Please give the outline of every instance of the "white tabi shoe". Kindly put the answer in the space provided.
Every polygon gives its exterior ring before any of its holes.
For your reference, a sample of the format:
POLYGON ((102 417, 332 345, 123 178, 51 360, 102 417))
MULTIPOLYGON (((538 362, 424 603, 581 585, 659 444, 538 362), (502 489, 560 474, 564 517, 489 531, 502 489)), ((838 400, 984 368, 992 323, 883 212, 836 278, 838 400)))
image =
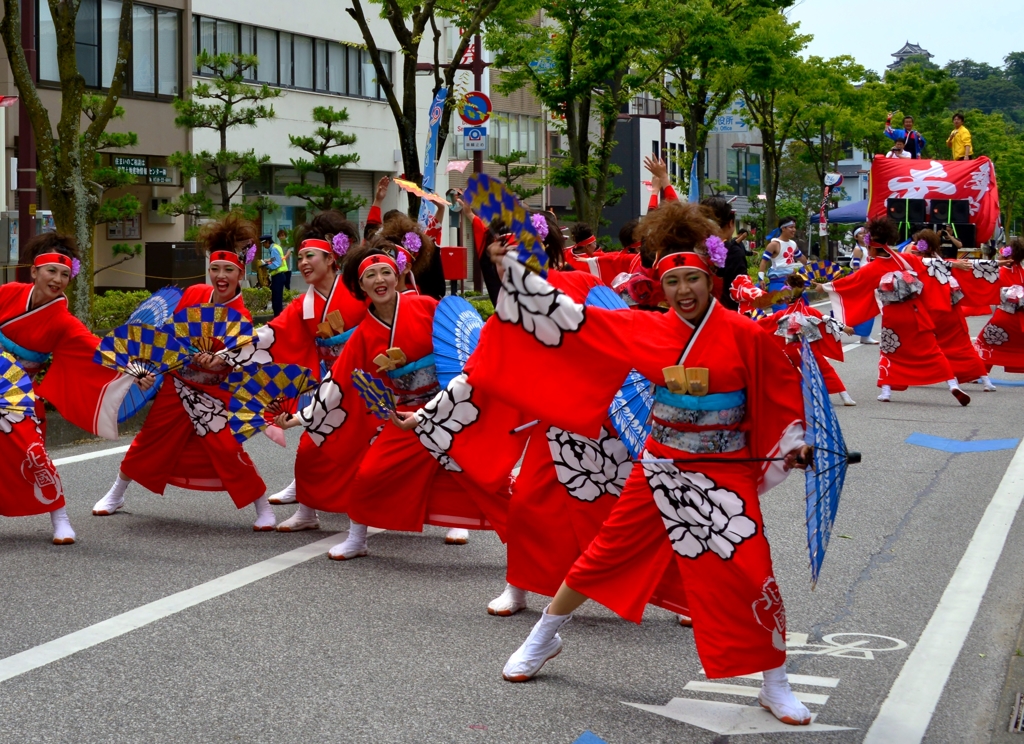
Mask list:
POLYGON ((810 724, 812 719, 809 710, 795 696, 790 687, 784 666, 764 672, 764 682, 759 692, 758 699, 761 706, 768 710, 780 721, 787 724, 797 726, 810 724))
POLYGON ((845 406, 857 406, 856 401, 854 401, 847 391, 843 391, 839 393, 839 396, 845 406))
POLYGON ((258 499, 253 503, 257 513, 257 518, 253 526, 253 531, 266 532, 275 530, 276 520, 276 516, 268 501, 268 497, 265 494, 258 499))
POLYGON ((688 616, 681 614, 677 614, 677 618, 680 626, 685 627, 692 627, 693 625, 692 618, 688 616))
POLYGON ((891 396, 891 389, 889 385, 883 385, 881 388, 881 392, 877 399, 878 401, 887 403, 890 402, 891 396))
POLYGON ((50 513, 52 526, 54 531, 52 542, 56 545, 69 545, 75 543, 76 534, 72 528, 65 508, 62 507, 50 513))
POLYGON ((291 483, 282 490, 270 496, 268 500, 270 504, 277 505, 291 504, 296 502, 296 483, 294 479, 291 483))
POLYGON ((328 557, 333 560, 342 561, 368 555, 367 544, 367 526, 362 524, 350 521, 350 527, 348 537, 342 542, 332 547, 328 553, 328 557))
POLYGON ((106 495, 98 502, 94 506, 92 512, 94 516, 108 516, 113 514, 124 506, 124 495, 129 482, 118 477, 106 495))
POLYGON ((875 339, 870 336, 861 336, 859 343, 869 345, 878 345, 879 341, 875 339))
POLYGON ((974 382, 983 384, 983 392, 996 392, 997 388, 992 382, 989 376, 985 375, 974 382))
POLYGON ((457 528, 452 528, 448 530, 445 539, 445 544, 452 545, 464 545, 468 543, 469 531, 465 529, 457 528))
POLYGON ((495 616, 506 617, 513 615, 527 607, 527 595, 526 591, 507 583, 502 594, 490 602, 487 607, 488 614, 495 616))
POLYGON ((503 670, 503 678, 507 681, 516 683, 528 681, 536 675, 547 661, 557 656, 562 650, 562 640, 557 632, 559 628, 571 619, 572 615, 551 616, 545 609, 539 621, 535 624, 526 640, 510 657, 503 670))
POLYGON ((315 510, 300 504, 299 507, 292 516, 277 526, 277 531, 284 532, 294 532, 306 530, 316 530, 320 529, 320 525, 318 516, 315 510))

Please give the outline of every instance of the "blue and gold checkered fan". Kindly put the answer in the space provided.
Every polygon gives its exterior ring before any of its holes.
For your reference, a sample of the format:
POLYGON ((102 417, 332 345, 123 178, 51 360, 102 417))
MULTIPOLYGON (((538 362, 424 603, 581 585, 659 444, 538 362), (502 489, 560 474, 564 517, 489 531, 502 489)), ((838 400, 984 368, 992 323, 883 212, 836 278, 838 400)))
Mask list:
POLYGON ((543 244, 531 219, 530 213, 514 194, 499 180, 482 173, 472 175, 469 179, 464 194, 465 199, 470 203, 474 212, 487 223, 498 217, 508 227, 519 242, 517 259, 531 270, 545 277, 548 258, 543 244))
POLYGON ((308 368, 295 364, 283 365, 264 365, 253 372, 237 371, 231 373, 224 383, 233 394, 229 402, 229 427, 236 440, 242 443, 268 426, 280 413, 294 413, 301 396, 316 386, 308 368))
POLYGON ((823 284, 831 282, 843 275, 842 265, 826 260, 817 260, 819 261, 808 262, 804 268, 799 272, 804 274, 809 281, 823 284))
POLYGON ((0 410, 12 413, 33 414, 35 410, 36 400, 31 378, 12 355, 3 351, 0 355, 0 410))
POLYGON ((93 362, 140 379, 149 374, 157 375, 182 365, 188 359, 188 350, 182 347, 173 334, 167 330, 167 326, 159 328, 143 324, 126 324, 114 329, 101 339, 93 358, 93 362))
POLYGON ((187 347, 190 353, 215 353, 245 345, 253 341, 254 335, 252 324, 238 310, 215 304, 199 304, 180 310, 173 315, 172 323, 162 327, 174 335, 182 345, 187 347))
POLYGON ((377 417, 385 420, 389 418, 390 414, 396 411, 396 405, 393 391, 384 385, 383 381, 359 369, 355 369, 352 373, 353 384, 369 410, 377 417))

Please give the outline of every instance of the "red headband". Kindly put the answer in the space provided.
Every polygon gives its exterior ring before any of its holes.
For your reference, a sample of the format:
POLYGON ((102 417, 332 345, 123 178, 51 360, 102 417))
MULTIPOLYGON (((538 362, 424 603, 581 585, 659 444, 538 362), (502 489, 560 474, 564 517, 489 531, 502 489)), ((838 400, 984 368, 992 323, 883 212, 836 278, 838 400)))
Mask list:
POLYGON ((241 260, 236 253, 229 251, 213 251, 210 255, 210 264, 221 262, 229 263, 237 267, 242 270, 245 270, 241 260))
POLYGON ((72 258, 60 253, 54 252, 40 254, 34 259, 33 266, 38 267, 55 264, 63 266, 69 269, 73 269, 72 258))
POLYGON ((320 239, 307 239, 301 242, 300 250, 307 249, 315 249, 333 255, 333 250, 331 245, 328 241, 320 239))
POLYGON ((360 263, 358 269, 358 277, 361 279, 364 273, 373 266, 383 264, 391 267, 397 276, 399 272, 397 264, 390 256, 377 254, 366 257, 360 263))
POLYGON ((659 280, 672 270, 685 268, 694 269, 704 272, 710 276, 711 272, 706 260, 698 254, 691 252, 683 252, 669 254, 664 256, 657 261, 655 265, 659 280))
POLYGON ((596 241, 596 237, 593 235, 577 243, 574 247, 585 247, 594 244, 596 241))

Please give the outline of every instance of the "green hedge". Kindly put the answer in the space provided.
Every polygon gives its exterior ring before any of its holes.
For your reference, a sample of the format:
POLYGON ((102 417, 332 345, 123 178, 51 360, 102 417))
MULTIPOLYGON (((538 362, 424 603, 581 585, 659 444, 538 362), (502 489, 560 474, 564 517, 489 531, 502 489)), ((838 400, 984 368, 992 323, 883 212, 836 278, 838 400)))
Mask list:
POLYGON ((266 312, 271 299, 271 290, 268 288, 242 288, 243 302, 252 315, 262 314, 266 312))
POLYGON ((139 304, 150 296, 150 292, 144 290, 123 292, 112 290, 103 295, 94 297, 93 316, 93 325, 95 329, 104 330, 111 329, 126 323, 129 317, 139 304))

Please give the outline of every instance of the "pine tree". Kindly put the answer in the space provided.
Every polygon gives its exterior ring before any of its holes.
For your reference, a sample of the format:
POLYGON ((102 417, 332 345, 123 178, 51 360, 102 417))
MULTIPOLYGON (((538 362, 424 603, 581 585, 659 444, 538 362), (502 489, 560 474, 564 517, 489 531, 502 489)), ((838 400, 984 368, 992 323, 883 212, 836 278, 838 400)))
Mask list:
POLYGON ((348 190, 340 190, 339 177, 342 170, 350 164, 359 162, 360 156, 356 153, 338 153, 333 150, 353 145, 356 141, 355 135, 345 133, 334 126, 348 121, 347 109, 336 110, 332 107, 318 107, 313 108, 313 121, 319 124, 312 136, 288 135, 291 146, 302 150, 310 155, 311 159, 291 159, 292 166, 299 173, 300 183, 285 186, 285 195, 293 197, 298 197, 307 201, 312 209, 319 212, 335 209, 343 213, 351 212, 365 205, 365 200, 348 190), (309 173, 319 173, 323 178, 323 183, 311 183, 308 179, 309 173))

